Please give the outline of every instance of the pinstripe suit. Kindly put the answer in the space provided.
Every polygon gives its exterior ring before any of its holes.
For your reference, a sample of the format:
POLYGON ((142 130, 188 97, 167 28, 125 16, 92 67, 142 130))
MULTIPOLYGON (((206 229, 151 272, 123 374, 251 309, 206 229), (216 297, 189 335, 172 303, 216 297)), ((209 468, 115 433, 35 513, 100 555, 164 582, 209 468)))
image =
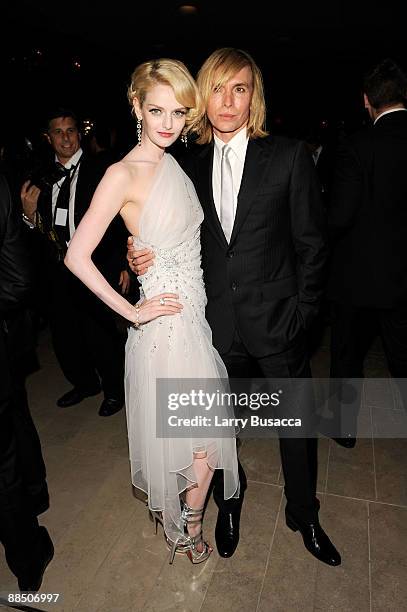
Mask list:
POLYGON ((230 348, 236 329, 253 357, 257 358, 281 352, 294 344, 302 330, 307 328, 317 312, 319 299, 322 294, 327 250, 324 235, 324 216, 320 198, 320 192, 312 160, 304 144, 298 141, 281 137, 270 137, 249 141, 232 236, 229 245, 226 240, 217 215, 212 194, 212 168, 213 148, 210 144, 188 159, 185 169, 194 182, 205 214, 202 230, 202 256, 208 302, 207 317, 212 329, 214 344, 222 355, 230 348))
MULTIPOLYGON (((304 143, 283 136, 249 140, 230 244, 226 241, 214 204, 212 190, 213 144, 200 148, 184 162, 184 168, 194 182, 205 216, 202 228, 202 263, 208 300, 206 315, 213 332, 213 342, 226 364, 231 378, 248 377, 254 370, 267 378, 310 377, 305 341, 305 331, 315 317, 323 287, 327 251, 324 233, 324 216, 318 181, 312 159, 304 143)), ((281 438, 280 445, 288 505, 294 515, 313 520, 320 504, 315 497, 317 464, 316 440, 281 438)), ((215 474, 214 498, 220 508, 231 507, 235 500, 223 501, 221 482, 215 474)), ((310 416, 311 406, 306 406, 304 416, 310 416)), ((242 485, 245 489, 245 476, 241 470, 242 485)))

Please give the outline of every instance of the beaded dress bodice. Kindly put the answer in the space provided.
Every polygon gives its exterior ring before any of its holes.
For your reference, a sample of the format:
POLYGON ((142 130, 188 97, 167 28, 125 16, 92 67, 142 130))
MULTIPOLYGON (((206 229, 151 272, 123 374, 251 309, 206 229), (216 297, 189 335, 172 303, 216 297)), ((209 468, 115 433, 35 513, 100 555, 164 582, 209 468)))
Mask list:
POLYGON ((203 220, 203 213, 193 185, 190 180, 170 154, 165 154, 158 167, 153 186, 144 207, 139 224, 139 237, 135 238, 136 248, 151 248, 155 256, 153 265, 139 278, 142 288, 142 294, 147 298, 164 292, 177 293, 184 306, 182 317, 186 315, 192 317, 192 321, 203 319, 206 302, 206 298, 201 267, 200 226, 203 220))

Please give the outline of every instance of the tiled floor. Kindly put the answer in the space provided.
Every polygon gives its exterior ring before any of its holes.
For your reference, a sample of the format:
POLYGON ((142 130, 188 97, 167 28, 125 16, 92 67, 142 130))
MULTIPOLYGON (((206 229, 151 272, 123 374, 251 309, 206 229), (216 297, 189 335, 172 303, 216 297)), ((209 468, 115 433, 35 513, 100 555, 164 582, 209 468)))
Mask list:
MULTIPOLYGON (((59 603, 50 605, 36 604, 42 610, 93 612, 168 611, 188 612, 231 611, 285 612, 290 611, 407 611, 407 439, 361 439, 353 450, 344 449, 326 438, 320 439, 318 488, 321 505, 321 522, 343 555, 341 567, 331 568, 315 560, 303 547, 301 537, 287 529, 284 520, 283 480, 276 440, 243 440, 240 454, 249 482, 242 514, 240 546, 230 560, 220 559, 215 550, 207 563, 193 567, 184 556, 177 556, 174 566, 169 566, 167 550, 160 531, 157 537, 143 501, 134 496, 130 484, 125 417, 124 410, 110 418, 101 418, 96 414, 102 397, 91 398, 72 408, 63 410, 55 407, 55 399, 68 389, 50 348, 48 336, 44 333, 41 340, 40 353, 42 369, 31 376, 28 382, 30 405, 41 438, 48 474, 52 508, 40 519, 48 528, 55 543, 55 557, 44 578, 42 593, 60 593, 59 603)), ((367 375, 388 377, 380 347, 378 343, 369 354, 367 375)), ((329 362, 326 339, 313 361, 314 375, 327 377, 329 362)), ((0 592, 16 591, 16 583, 6 566, 0 550, 0 592)), ((366 395, 366 406, 385 409, 390 399, 372 387, 366 395)), ((206 514, 205 533, 213 543, 216 508, 211 500, 206 514)))

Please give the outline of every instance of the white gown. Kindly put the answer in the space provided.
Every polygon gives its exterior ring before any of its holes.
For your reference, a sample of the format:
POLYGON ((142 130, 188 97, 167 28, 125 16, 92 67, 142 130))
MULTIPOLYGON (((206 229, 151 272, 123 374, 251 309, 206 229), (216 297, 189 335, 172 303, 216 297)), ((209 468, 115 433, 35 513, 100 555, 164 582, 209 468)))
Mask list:
POLYGON ((200 227, 204 215, 192 183, 172 156, 166 152, 157 167, 151 190, 142 212, 139 225, 139 237, 134 239, 137 248, 151 247, 155 254, 154 265, 139 279, 142 285, 142 292, 146 298, 165 292, 177 293, 184 307, 181 313, 173 316, 162 316, 136 329, 130 328, 126 348, 126 365, 125 376, 126 408, 132 481, 134 486, 146 492, 150 509, 164 512, 164 530, 172 541, 183 531, 179 499, 179 494, 196 481, 193 466, 193 453, 206 451, 208 465, 213 469, 220 468, 224 470, 224 499, 239 496, 239 483, 235 437, 189 438, 156 437, 156 423, 161 414, 156 415, 156 379, 227 379, 226 367, 212 344, 212 334, 205 317, 206 297, 201 266, 200 243, 200 227))

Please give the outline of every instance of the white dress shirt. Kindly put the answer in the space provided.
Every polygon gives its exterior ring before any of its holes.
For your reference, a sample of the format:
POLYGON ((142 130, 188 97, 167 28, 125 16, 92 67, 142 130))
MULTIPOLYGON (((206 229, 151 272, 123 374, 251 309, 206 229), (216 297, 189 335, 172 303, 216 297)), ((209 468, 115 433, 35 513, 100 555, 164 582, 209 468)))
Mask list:
POLYGON ((314 164, 317 165, 319 158, 320 155, 322 151, 322 145, 319 145, 312 154, 313 160, 314 160, 314 164))
MULTIPOLYGON (((65 168, 69 169, 76 164, 77 166, 75 173, 71 179, 70 189, 69 210, 69 228, 70 238, 71 240, 75 231, 74 218, 74 207, 76 191, 76 187, 80 163, 78 165, 78 162, 83 152, 81 148, 79 149, 64 166, 65 168)), ((58 194, 65 177, 63 177, 56 183, 54 183, 52 191, 52 213, 53 225, 56 211, 55 210, 58 194)), ((35 225, 23 214, 23 221, 30 229, 34 229, 35 225)), ((59 163, 59 160, 55 156, 55 163, 59 163)))
POLYGON ((401 111, 406 111, 407 109, 405 108, 392 108, 394 109, 390 109, 383 112, 377 116, 373 124, 374 126, 378 120, 385 115, 391 113, 401 111))
POLYGON ((232 172, 234 201, 233 202, 233 220, 235 219, 238 195, 240 188, 243 172, 248 142, 248 138, 246 129, 242 129, 227 143, 224 142, 214 135, 214 153, 212 179, 213 195, 216 209, 219 219, 220 217, 221 172, 222 147, 227 144, 230 148, 229 158, 232 172))

